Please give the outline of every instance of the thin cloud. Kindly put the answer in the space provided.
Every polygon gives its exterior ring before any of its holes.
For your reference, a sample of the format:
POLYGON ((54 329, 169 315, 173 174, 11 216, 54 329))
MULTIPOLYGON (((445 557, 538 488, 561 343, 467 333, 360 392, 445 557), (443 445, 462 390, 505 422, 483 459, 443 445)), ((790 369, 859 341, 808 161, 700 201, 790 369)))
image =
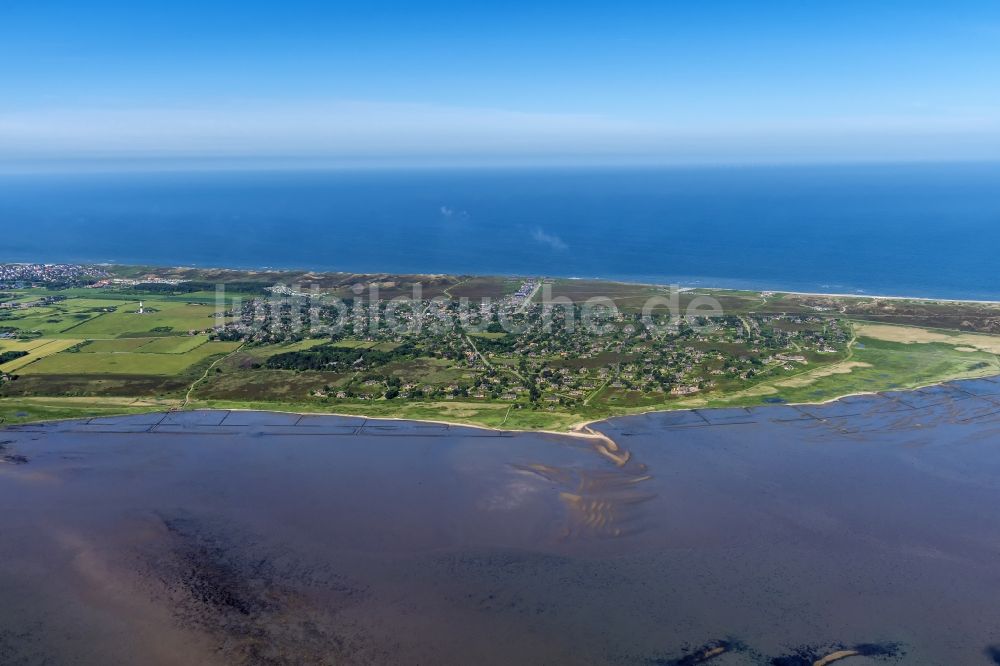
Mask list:
POLYGON ((559 237, 556 235, 548 233, 540 228, 536 228, 532 233, 532 239, 539 243, 546 245, 557 251, 563 251, 568 249, 568 245, 559 237))
POLYGON ((295 164, 398 164, 402 165, 529 164, 608 164, 718 163, 935 159, 996 159, 1000 154, 1000 119, 992 108, 909 107, 910 114, 890 115, 740 119, 735 117, 669 118, 642 121, 585 114, 529 113, 503 109, 360 101, 302 100, 292 103, 215 103, 199 107, 5 108, 0 104, 0 165, 65 160, 255 161, 295 164))
POLYGON ((314 102, 284 105, 252 104, 170 108, 41 108, 0 111, 0 152, 49 155, 84 154, 308 154, 346 155, 413 154, 455 154, 527 151, 536 146, 549 149, 578 142, 588 137, 601 137, 612 144, 637 132, 635 124, 591 115, 529 113, 500 109, 348 101, 314 102))
POLYGON ((463 221, 469 219, 469 215, 467 211, 446 206, 442 206, 438 209, 442 218, 450 220, 463 221))

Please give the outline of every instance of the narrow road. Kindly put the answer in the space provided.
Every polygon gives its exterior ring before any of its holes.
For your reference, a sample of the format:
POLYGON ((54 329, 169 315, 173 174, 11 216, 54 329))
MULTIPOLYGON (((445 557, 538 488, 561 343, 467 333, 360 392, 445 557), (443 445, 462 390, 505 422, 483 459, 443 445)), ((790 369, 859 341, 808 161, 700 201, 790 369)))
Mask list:
POLYGON ((454 297, 451 293, 451 289, 455 288, 466 282, 468 282, 468 278, 461 280, 450 286, 444 289, 443 289, 442 293, 450 299, 454 299, 454 297))
POLYGON ((522 312, 529 306, 531 302, 538 292, 542 287, 542 280, 539 280, 535 287, 532 291, 524 300, 518 308, 517 312, 522 312))
POLYGON ((583 405, 588 405, 592 399, 598 395, 612 380, 613 376, 609 373, 608 378, 597 388, 583 401, 583 405))
POLYGON ((465 341, 472 349, 475 355, 478 356, 483 363, 488 369, 495 370, 494 366, 492 365, 478 349, 474 343, 471 339, 467 334, 462 334, 462 336, 465 341))
POLYGON ((745 330, 748 340, 752 335, 752 331, 751 326, 749 322, 745 317, 741 315, 736 315, 741 322, 745 330))
POLYGON ((235 350, 211 363, 201 377, 191 384, 185 396, 184 402, 182 403, 181 408, 182 409, 186 408, 190 402, 192 394, 197 385, 204 381, 208 378, 210 372, 214 369, 216 365, 232 356, 241 350, 245 345, 245 343, 241 343, 235 350))
MULTIPOLYGON (((471 337, 466 334, 462 334, 463 339, 472 349, 476 356, 478 356, 485 366, 489 369, 494 371, 498 371, 497 367, 491 364, 478 349, 472 340, 471 337)), ((518 371, 508 367, 504 366, 498 369, 508 373, 518 378, 523 383, 527 386, 528 382, 518 371)))
POLYGON ((514 404, 512 402, 509 406, 507 411, 503 420, 499 425, 498 428, 504 426, 508 419, 513 408, 514 404))

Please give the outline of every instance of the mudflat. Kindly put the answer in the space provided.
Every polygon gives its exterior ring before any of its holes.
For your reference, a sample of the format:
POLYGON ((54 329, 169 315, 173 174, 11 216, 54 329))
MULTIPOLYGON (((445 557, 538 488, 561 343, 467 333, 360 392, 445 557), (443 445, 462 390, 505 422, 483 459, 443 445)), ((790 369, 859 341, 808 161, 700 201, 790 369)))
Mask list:
POLYGON ((612 419, 592 426, 616 445, 611 457, 606 439, 500 431, 405 421, 216 410, 139 415, 11 426, 0 432, 0 663, 155 664, 735 664, 998 663, 1000 561, 1000 379, 969 380, 920 390, 860 396, 825 404, 668 412, 612 419))

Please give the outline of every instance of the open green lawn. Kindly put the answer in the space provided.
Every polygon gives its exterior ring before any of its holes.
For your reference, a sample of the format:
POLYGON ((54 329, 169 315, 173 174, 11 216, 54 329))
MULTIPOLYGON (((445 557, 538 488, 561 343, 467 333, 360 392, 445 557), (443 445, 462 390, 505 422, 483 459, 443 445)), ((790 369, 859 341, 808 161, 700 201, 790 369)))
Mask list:
POLYGON ((374 341, 370 341, 350 339, 343 339, 332 342, 333 346, 345 348, 369 349, 374 348, 376 344, 374 341))
POLYGON ((75 337, 63 334, 64 332, 84 322, 97 318, 99 313, 89 312, 81 308, 73 308, 65 306, 40 306, 4 313, 0 318, 0 326, 11 326, 27 332, 36 332, 44 336, 75 337))
MULTIPOLYGON (((30 349, 21 349, 29 354, 0 365, 0 370, 7 373, 23 373, 28 366, 45 358, 63 351, 80 343, 80 340, 50 339, 42 339, 29 341, 30 349)), ((4 340, 5 346, 12 342, 4 340)))
POLYGON ((208 336, 204 335, 197 335, 193 336, 179 336, 159 338, 153 338, 136 350, 144 354, 185 354, 196 349, 208 341, 208 336))
POLYGON ((127 353, 132 352, 156 339, 144 338, 126 338, 124 339, 97 339, 89 341, 80 348, 80 353, 127 353))
POLYGON ((38 374, 81 375, 151 375, 162 376, 182 373, 191 366, 211 356, 228 353, 239 347, 238 343, 230 342, 204 342, 199 346, 184 353, 144 353, 141 348, 134 352, 64 352, 43 358, 21 369, 20 373, 25 375, 38 374))
POLYGON ((144 301, 144 307, 156 310, 142 315, 137 314, 138 302, 120 305, 116 312, 103 314, 71 329, 72 336, 78 338, 108 338, 128 336, 138 336, 159 337, 165 334, 185 334, 192 330, 206 330, 216 325, 217 320, 213 315, 216 311, 215 306, 165 301, 144 301))
POLYGON ((23 340, 12 338, 0 338, 0 351, 30 351, 43 345, 45 345, 52 341, 51 339, 42 338, 38 338, 23 340))
POLYGON ((90 340, 80 348, 80 353, 133 353, 160 354, 164 353, 175 354, 190 352, 210 340, 207 335, 197 335, 195 336, 174 336, 158 338, 142 337, 103 339, 90 340))

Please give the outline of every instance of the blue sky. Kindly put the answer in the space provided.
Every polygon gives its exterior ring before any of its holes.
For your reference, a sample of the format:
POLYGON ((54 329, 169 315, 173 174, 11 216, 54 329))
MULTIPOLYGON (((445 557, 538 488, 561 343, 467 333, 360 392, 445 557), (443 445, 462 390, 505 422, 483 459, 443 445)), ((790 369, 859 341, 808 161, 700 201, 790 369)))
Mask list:
POLYGON ((664 2, 394 2, 114 1, 71 2, 7 0, 0 4, 0 162, 87 160, 228 160, 392 164, 819 162, 873 160, 992 159, 1000 157, 1000 2, 664 2))

